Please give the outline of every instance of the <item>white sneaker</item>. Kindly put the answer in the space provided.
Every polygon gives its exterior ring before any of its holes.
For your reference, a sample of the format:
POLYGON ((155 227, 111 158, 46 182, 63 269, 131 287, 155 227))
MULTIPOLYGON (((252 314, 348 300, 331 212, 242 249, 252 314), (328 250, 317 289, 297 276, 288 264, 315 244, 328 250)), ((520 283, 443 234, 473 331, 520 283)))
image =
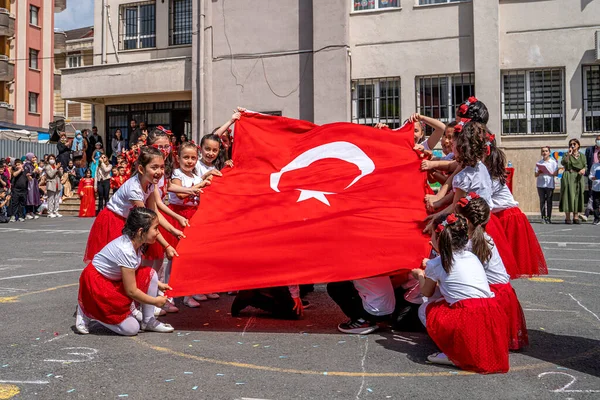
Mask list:
POLYGON ((439 353, 434 353, 428 356, 426 359, 432 363, 436 364, 453 366, 455 365, 452 361, 448 359, 447 355, 441 352, 437 352, 439 353))
POLYGON ((49 213, 47 217, 50 218, 54 218, 57 216, 53 213, 49 213))
POLYGON ((141 327, 142 330, 163 333, 169 333, 174 331, 174 329, 170 324, 162 323, 155 318, 151 318, 148 322, 144 323, 145 322, 142 322, 141 327))
POLYGON ((168 313, 175 313, 179 311, 179 309, 173 304, 171 302, 167 301, 163 307, 163 311, 164 310, 168 313))
POLYGON ((220 295, 216 293, 211 293, 206 295, 208 299, 219 299, 220 297, 220 295))
POLYGON ((192 296, 194 300, 199 301, 207 301, 208 299, 206 295, 202 294, 197 294, 192 296))
POLYGON ((167 313, 164 309, 157 307, 155 307, 154 311, 154 315, 155 317, 162 316, 166 315, 167 313))
POLYGON ((588 220, 588 217, 584 214, 580 214, 579 213, 578 218, 581 220, 585 222, 589 221, 588 220))
POLYGON ((183 302, 184 305, 191 308, 195 308, 200 307, 200 303, 197 302, 194 298, 189 296, 185 296, 183 302))
POLYGON ((34 214, 33 218, 34 220, 39 219, 39 216, 35 214, 34 214))
POLYGON ((131 314, 137 321, 141 323, 143 319, 143 315, 141 311, 140 310, 136 308, 132 308, 131 313, 131 314))
POLYGON ((18 221, 21 222, 25 222, 25 219, 23 218, 19 218, 18 221))
POLYGON ((29 214, 27 214, 25 218, 27 220, 29 220, 33 219, 33 216, 29 214))
POLYGON ((17 221, 14 216, 11 216, 9 222, 13 223, 17 221))
POLYGON ((56 214, 55 212, 55 216, 59 218, 63 217, 63 215, 62 215, 57 212, 56 214))
POLYGON ((78 304, 76 312, 76 322, 75 326, 77 331, 81 334, 88 334, 89 332, 88 325, 90 321, 90 318, 85 315, 81 310, 80 306, 78 304))

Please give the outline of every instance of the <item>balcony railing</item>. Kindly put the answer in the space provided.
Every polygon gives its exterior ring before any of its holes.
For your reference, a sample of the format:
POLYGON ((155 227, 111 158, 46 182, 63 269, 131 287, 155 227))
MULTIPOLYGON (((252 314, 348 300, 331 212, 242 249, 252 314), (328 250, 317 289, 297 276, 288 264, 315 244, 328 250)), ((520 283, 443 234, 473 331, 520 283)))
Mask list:
POLYGON ((14 68, 14 64, 9 61, 9 57, 4 55, 0 55, 0 81, 4 81, 4 82, 13 80, 15 79, 14 68))
POLYGON ((3 8, 0 8, 0 36, 14 36, 15 32, 15 16, 11 15, 9 11, 3 8))
POLYGON ((54 11, 55 13, 59 13, 63 11, 67 8, 67 0, 55 0, 55 4, 54 11))

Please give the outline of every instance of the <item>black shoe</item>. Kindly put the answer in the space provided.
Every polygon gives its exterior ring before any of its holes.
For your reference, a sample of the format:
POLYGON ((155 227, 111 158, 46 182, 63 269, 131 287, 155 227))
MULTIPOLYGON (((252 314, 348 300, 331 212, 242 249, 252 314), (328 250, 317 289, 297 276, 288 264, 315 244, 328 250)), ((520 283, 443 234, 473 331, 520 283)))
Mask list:
POLYGON ((546 223, 548 224, 552 224, 552 222, 550 218, 548 216, 546 219, 546 223))
POLYGON ((232 317, 237 317, 241 314, 239 313, 248 306, 248 304, 245 300, 238 296, 236 296, 236 297, 232 303, 231 308, 231 313, 232 317))
POLYGON ((600 219, 596 219, 593 221, 593 225, 599 225, 600 223, 600 219))
POLYGON ((378 329, 377 323, 366 321, 360 318, 354 321, 352 319, 345 323, 338 324, 338 330, 341 332, 351 334, 357 334, 364 335, 369 334, 373 332, 378 329))
POLYGON ((541 224, 547 224, 546 218, 544 217, 542 217, 541 220, 541 224))

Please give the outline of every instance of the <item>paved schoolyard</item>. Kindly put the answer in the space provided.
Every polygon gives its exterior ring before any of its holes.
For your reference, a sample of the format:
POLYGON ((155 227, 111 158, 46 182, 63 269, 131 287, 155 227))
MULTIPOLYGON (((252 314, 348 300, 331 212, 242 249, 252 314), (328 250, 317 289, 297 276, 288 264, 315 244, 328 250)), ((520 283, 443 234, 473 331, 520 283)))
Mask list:
POLYGON ((73 329, 79 271, 83 268, 81 256, 92 221, 66 217, 59 220, 41 220, 0 226, 1 259, 0 264, 0 397, 58 399, 82 398, 177 399, 394 399, 443 397, 447 399, 515 398, 522 399, 600 399, 600 226, 534 225, 552 270, 548 278, 513 281, 526 314, 531 345, 524 352, 511 354, 511 370, 508 374, 484 376, 467 374, 459 370, 428 364, 425 357, 436 349, 427 335, 381 331, 368 336, 345 335, 337 332, 335 325, 344 319, 320 286, 308 297, 313 305, 301 321, 278 321, 247 313, 236 319, 227 315, 232 298, 224 294, 221 300, 205 302, 199 310, 182 308, 181 312, 164 318, 178 329, 174 334, 142 333, 134 338, 118 337, 99 327, 87 336, 76 335, 73 329))

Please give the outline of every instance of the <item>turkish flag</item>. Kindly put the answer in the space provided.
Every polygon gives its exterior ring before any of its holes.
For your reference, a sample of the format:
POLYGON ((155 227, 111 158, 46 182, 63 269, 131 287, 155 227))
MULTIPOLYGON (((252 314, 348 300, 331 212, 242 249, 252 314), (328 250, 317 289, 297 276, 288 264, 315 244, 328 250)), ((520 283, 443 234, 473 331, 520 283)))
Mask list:
POLYGON ((413 149, 413 124, 408 124, 399 130, 381 130, 350 123, 336 123, 320 126, 304 121, 246 112, 235 125, 233 155, 234 168, 223 169, 223 177, 214 177, 212 185, 204 189, 198 209, 177 248, 179 255, 173 261, 170 285, 175 289, 168 295, 176 296, 298 284, 350 280, 417 268, 429 253, 429 238, 421 233, 426 213, 424 202, 426 173, 420 171, 421 160, 413 149))

